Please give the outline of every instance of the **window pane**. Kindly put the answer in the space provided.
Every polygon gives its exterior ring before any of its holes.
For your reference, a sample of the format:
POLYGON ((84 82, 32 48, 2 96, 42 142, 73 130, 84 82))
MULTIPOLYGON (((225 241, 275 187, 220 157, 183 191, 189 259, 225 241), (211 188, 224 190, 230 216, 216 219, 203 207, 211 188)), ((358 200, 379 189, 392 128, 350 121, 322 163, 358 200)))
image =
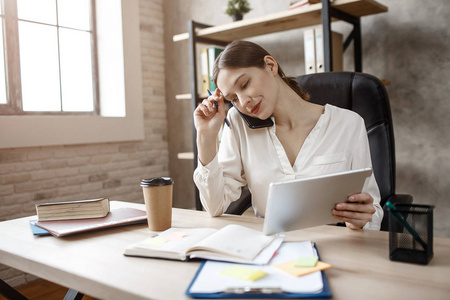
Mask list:
POLYGON ((59 76, 57 37, 56 27, 20 21, 19 27, 20 66, 22 87, 22 102, 24 111, 61 111, 59 76))
POLYGON ((4 59, 4 52, 3 31, 3 18, 0 18, 0 44, 1 42, 0 49, 0 104, 6 104, 7 102, 6 87, 6 73, 4 59))
POLYGON ((61 72, 61 81, 62 93, 63 111, 94 111, 92 80, 91 47, 90 40, 91 37, 89 32, 60 28, 60 50, 61 72))
POLYGON ((90 30, 90 0, 58 0, 58 22, 60 26, 70 27, 78 29, 86 30, 90 30))
POLYGON ((56 25, 56 0, 17 0, 18 19, 20 19, 56 25))

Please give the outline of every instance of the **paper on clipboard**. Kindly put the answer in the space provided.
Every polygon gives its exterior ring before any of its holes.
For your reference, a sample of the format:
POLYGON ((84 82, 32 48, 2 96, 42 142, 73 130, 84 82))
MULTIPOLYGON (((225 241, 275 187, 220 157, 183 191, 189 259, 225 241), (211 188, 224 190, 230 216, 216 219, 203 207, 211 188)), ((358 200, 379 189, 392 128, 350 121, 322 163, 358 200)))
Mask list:
MULTIPOLYGON (((277 254, 267 266, 263 269, 268 275, 256 281, 248 282, 234 278, 221 275, 220 272, 234 264, 221 262, 207 261, 193 283, 188 290, 189 294, 198 294, 221 293, 231 289, 245 288, 248 289, 269 289, 280 290, 287 293, 320 293, 324 287, 321 271, 298 277, 294 277, 271 266, 279 264, 299 257, 316 256, 317 252, 310 241, 305 242, 293 242, 283 243, 279 249, 277 254)), ((262 266, 248 266, 259 270, 262 266)))

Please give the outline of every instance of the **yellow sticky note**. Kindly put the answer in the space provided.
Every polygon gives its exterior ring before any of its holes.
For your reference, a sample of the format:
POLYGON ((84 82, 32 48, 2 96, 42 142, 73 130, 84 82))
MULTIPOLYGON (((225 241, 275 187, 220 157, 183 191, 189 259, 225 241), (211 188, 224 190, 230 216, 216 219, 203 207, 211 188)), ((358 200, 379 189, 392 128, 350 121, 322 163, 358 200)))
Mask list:
POLYGON ((259 270, 243 266, 237 265, 226 268, 219 273, 223 275, 224 275, 243 280, 252 281, 258 280, 259 279, 267 275, 267 273, 266 273, 259 269, 259 270))
POLYGON ((161 245, 167 242, 168 240, 165 238, 160 236, 156 236, 145 240, 142 242, 140 243, 144 245, 157 246, 161 245))
POLYGON ((173 231, 167 236, 165 238, 170 241, 176 241, 181 239, 186 236, 187 236, 186 232, 182 231, 173 231))
POLYGON ((296 267, 315 267, 318 261, 318 256, 315 256, 311 257, 302 257, 298 258, 294 265, 296 267))
POLYGON ((295 267, 295 264, 296 260, 294 260, 282 264, 276 265, 274 267, 287 273, 293 276, 299 277, 300 276, 327 269, 331 267, 331 265, 320 261, 318 262, 317 263, 315 267, 295 267))

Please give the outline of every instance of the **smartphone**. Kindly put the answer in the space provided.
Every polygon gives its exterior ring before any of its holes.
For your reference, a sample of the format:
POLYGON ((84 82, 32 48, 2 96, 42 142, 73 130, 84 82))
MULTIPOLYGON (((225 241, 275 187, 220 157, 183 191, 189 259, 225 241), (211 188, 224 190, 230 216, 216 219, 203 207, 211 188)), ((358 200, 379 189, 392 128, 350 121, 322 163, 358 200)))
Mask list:
POLYGON ((270 117, 264 120, 257 118, 251 117, 239 111, 239 109, 235 106, 233 102, 230 103, 233 105, 233 106, 239 113, 242 118, 249 128, 254 129, 262 128, 266 127, 270 127, 274 125, 274 124, 271 118, 270 117))

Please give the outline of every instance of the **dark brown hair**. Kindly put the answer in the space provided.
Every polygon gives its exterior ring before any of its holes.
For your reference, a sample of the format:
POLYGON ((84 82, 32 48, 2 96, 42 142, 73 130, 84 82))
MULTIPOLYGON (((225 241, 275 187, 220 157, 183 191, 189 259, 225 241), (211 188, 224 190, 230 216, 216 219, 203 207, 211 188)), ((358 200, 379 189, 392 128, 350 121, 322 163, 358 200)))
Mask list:
MULTIPOLYGON (((232 43, 228 44, 222 52, 218 56, 214 64, 213 73, 213 80, 217 87, 217 78, 220 70, 224 68, 238 68, 253 67, 264 68, 265 64, 264 57, 270 54, 260 46, 254 43, 247 41, 233 41, 232 43)), ((280 65, 278 65, 278 74, 284 82, 304 100, 309 100, 309 95, 303 91, 294 77, 287 77, 282 69, 280 65)))

